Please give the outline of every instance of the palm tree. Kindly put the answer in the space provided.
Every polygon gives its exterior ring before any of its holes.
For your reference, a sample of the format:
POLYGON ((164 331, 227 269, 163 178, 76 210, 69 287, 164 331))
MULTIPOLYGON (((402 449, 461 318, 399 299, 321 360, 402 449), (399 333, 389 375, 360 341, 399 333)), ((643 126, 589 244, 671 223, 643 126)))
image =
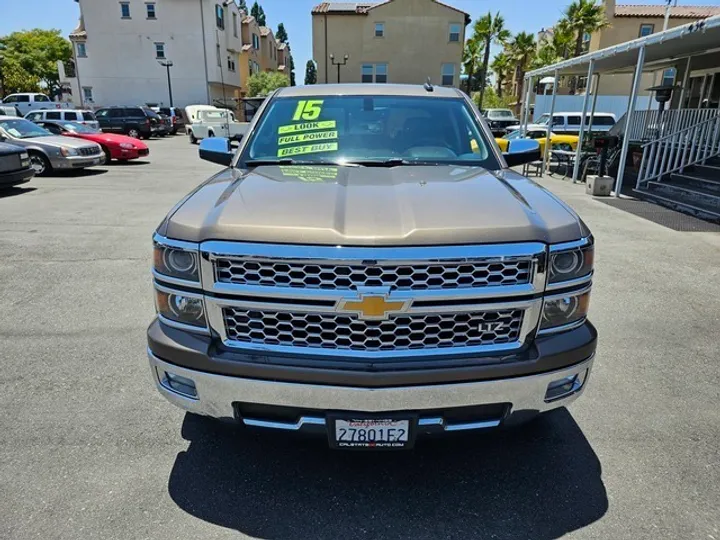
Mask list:
MULTIPOLYGON (((575 33, 575 47, 574 56, 580 56, 583 52, 584 35, 592 33, 605 27, 609 24, 605 16, 605 9, 603 5, 595 3, 598 0, 573 0, 564 13, 564 17, 567 22, 567 26, 575 33)), ((571 81, 571 93, 574 95, 577 83, 577 78, 573 77, 571 81)))
POLYGON ((574 32, 570 25, 569 21, 565 19, 561 19, 553 28, 552 43, 553 46, 558 55, 563 59, 569 59, 575 37, 574 32))
POLYGON ((534 58, 532 59, 531 64, 532 69, 536 69, 557 63, 563 59, 558 53, 551 40, 543 40, 534 58))
POLYGON ((506 53, 502 52, 495 56, 490 66, 496 77, 497 91, 498 97, 502 97, 503 89, 503 83, 508 76, 511 69, 511 58, 506 53))
POLYGON ((480 79, 482 83, 480 87, 479 108, 482 108, 484 93, 489 61, 491 44, 505 44, 509 39, 511 35, 509 31, 504 28, 504 20, 499 11, 494 17, 489 11, 488 14, 482 17, 475 22, 473 30, 474 30, 473 39, 475 39, 484 46, 484 54, 480 79))
POLYGON ((463 54, 463 63, 465 72, 468 76, 467 83, 467 92, 470 96, 473 86, 473 81, 480 58, 481 47, 479 41, 473 37, 466 42, 463 54))
POLYGON ((518 83, 518 93, 517 98, 519 103, 523 100, 524 92, 524 80, 525 74, 529 67, 531 62, 535 55, 537 49, 534 35, 524 32, 520 32, 514 36, 509 45, 510 57, 516 64, 516 80, 518 83))

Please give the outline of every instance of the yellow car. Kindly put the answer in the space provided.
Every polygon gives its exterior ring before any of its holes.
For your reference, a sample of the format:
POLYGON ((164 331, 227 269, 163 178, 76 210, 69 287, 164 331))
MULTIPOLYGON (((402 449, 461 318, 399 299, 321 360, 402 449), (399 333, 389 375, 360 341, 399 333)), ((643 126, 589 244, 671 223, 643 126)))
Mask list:
MULTIPOLYGON (((551 150, 565 150, 576 151, 579 140, 579 137, 574 135, 562 135, 551 132, 550 136, 551 150)), ((536 139, 540 145, 541 152, 544 152, 547 132, 545 129, 529 128, 527 131, 526 138, 536 139)), ((495 139, 501 151, 506 153, 510 140, 521 138, 521 134, 520 130, 516 130, 500 138, 495 139)))

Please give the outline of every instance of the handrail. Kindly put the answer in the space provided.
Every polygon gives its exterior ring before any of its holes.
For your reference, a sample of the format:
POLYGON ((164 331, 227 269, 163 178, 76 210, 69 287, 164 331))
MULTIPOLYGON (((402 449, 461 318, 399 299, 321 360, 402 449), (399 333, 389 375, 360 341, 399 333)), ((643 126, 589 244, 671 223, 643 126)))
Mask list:
POLYGON ((720 111, 716 111, 713 116, 687 127, 683 128, 641 145, 642 157, 636 184, 636 190, 643 184, 655 179, 662 179, 665 175, 678 171, 683 172, 686 167, 699 163, 705 163, 708 158, 720 155, 720 111))

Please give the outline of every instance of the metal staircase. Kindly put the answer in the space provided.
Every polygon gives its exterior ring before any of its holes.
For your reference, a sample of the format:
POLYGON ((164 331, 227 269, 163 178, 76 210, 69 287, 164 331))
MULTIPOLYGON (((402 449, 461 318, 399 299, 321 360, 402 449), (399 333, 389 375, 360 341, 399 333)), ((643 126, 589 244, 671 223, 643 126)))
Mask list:
POLYGON ((638 173, 635 191, 645 198, 704 219, 720 222, 720 113, 716 109, 711 116, 704 115, 704 119, 690 126, 672 131, 642 145, 643 157, 638 173))

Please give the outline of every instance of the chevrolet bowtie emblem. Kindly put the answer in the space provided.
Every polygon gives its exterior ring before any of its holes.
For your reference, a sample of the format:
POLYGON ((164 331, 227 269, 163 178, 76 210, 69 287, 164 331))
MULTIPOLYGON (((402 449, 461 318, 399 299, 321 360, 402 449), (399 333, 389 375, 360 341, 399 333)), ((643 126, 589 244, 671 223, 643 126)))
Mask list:
POLYGON ((388 300, 387 294, 381 293, 364 293, 360 292, 359 299, 344 299, 339 302, 336 309, 340 312, 352 313, 356 313, 360 319, 369 320, 386 320, 391 314, 403 312, 409 307, 411 300, 388 300))

